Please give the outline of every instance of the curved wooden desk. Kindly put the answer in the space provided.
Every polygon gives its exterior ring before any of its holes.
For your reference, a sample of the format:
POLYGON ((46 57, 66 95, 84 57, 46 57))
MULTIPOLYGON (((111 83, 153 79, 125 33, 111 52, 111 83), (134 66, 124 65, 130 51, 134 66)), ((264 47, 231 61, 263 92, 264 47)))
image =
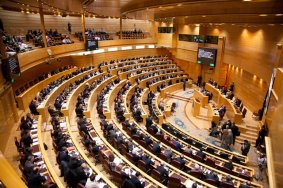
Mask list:
MULTIPOLYGON (((170 93, 170 94, 174 92, 179 90, 183 90, 183 83, 181 82, 177 83, 176 83, 166 87, 160 90, 160 94, 162 98, 165 98, 166 96, 166 94, 170 93)), ((189 88, 192 86, 192 81, 190 80, 186 82, 186 87, 189 88)))
POLYGON ((131 120, 131 114, 129 109, 130 103, 127 102, 130 101, 131 97, 132 96, 134 92, 136 87, 137 87, 137 84, 133 84, 135 85, 132 85, 128 91, 126 92, 125 97, 123 102, 124 102, 125 111, 124 115, 125 119, 129 120, 130 118, 131 120))
POLYGON ((128 78, 132 84, 136 83, 136 79, 142 76, 151 74, 155 73, 159 73, 159 74, 164 71, 175 71, 175 69, 177 73, 178 72, 181 70, 177 67, 175 68, 161 69, 147 72, 145 73, 135 75, 128 78))
POLYGON ((148 114, 147 114, 143 104, 144 101, 147 101, 144 99, 146 99, 149 92, 149 89, 147 88, 146 87, 143 91, 139 100, 139 105, 141 108, 142 113, 141 116, 143 119, 143 123, 147 122, 146 121, 147 116, 148 118, 148 114))
POLYGON ((217 104, 219 108, 221 105, 225 105, 226 107, 226 111, 227 117, 237 124, 241 124, 242 122, 242 113, 237 110, 231 101, 221 94, 220 90, 211 85, 212 84, 206 83, 205 88, 205 89, 209 91, 213 94, 213 99, 217 104))
POLYGON ((177 83, 177 80, 185 79, 188 77, 184 75, 185 76, 178 75, 181 73, 173 73, 170 75, 174 74, 172 75, 177 75, 177 77, 171 78, 165 80, 161 80, 155 83, 150 85, 149 87, 151 91, 156 92, 157 92, 157 87, 161 85, 163 82, 168 83, 169 79, 170 80, 172 81, 172 85, 173 84, 177 83))
MULTIPOLYGON (((146 82, 147 82, 156 78, 164 76, 166 76, 169 74, 162 74, 155 76, 144 79, 140 81, 139 85, 141 88, 145 88, 146 86, 146 82)), ((182 72, 184 71, 179 71, 177 72, 172 73, 169 75, 176 75, 184 73, 182 72)), ((164 81, 166 80, 161 80, 164 81)))
POLYGON ((127 80, 121 80, 119 83, 114 86, 114 88, 112 88, 108 95, 109 95, 107 99, 107 108, 104 110, 103 108, 103 113, 108 121, 109 120, 111 119, 111 113, 110 106, 112 103, 113 102, 114 104, 114 99, 115 99, 119 91, 125 84, 127 80))
POLYGON ((194 93, 193 96, 194 98, 199 100, 202 107, 206 106, 208 103, 208 96, 206 96, 197 89, 194 89, 194 93))
POLYGON ((91 93, 89 98, 88 99, 88 104, 87 109, 84 113, 84 115, 88 118, 92 117, 90 116, 91 112, 94 107, 94 103, 96 102, 97 98, 98 95, 105 86, 117 78, 117 76, 113 76, 109 78, 108 78, 98 85, 91 93))
POLYGON ((64 115, 65 116, 71 116, 74 111, 76 104, 76 102, 75 102, 78 96, 85 88, 87 84, 91 84, 96 80, 103 76, 103 75, 107 73, 104 73, 93 76, 92 78, 88 79, 81 84, 73 91, 68 99, 66 104, 66 108, 61 110, 61 111, 64 115))
MULTIPOLYGON (((122 79, 127 79, 127 75, 131 73, 131 72, 144 70, 147 69, 152 69, 162 67, 161 71, 162 70, 167 69, 167 68, 177 64, 170 63, 172 64, 165 64, 159 65, 160 62, 149 62, 151 63, 135 64, 131 66, 135 66, 138 65, 142 67, 141 68, 128 70, 129 71, 119 72, 118 74, 121 80, 122 79), (142 66, 143 65, 148 65, 146 66, 142 66)), ((124 66, 123 68, 125 68, 124 66)))
POLYGON ((42 117, 43 122, 46 122, 49 116, 48 109, 48 107, 51 103, 53 106, 55 99, 56 101, 57 96, 72 83, 93 71, 94 70, 88 70, 71 78, 71 79, 65 81, 51 92, 48 96, 37 108, 38 111, 42 117))
POLYGON ((50 77, 45 79, 46 80, 41 81, 29 88, 23 93, 20 95, 16 97, 16 99, 18 103, 19 109, 24 110, 26 113, 29 109, 29 105, 30 103, 34 98, 38 92, 47 87, 50 83, 55 81, 61 77, 65 75, 69 74, 77 70, 77 68, 71 68, 71 69, 63 71, 50 77))
POLYGON ((58 187, 59 188, 63 188, 65 187, 61 181, 60 180, 58 176, 53 168, 53 167, 48 157, 47 152, 44 148, 43 139, 41 133, 42 127, 41 129, 42 122, 42 118, 40 114, 38 117, 38 123, 37 130, 39 146, 40 150, 42 154, 42 157, 45 163, 46 167, 49 172, 49 173, 54 181, 58 187))

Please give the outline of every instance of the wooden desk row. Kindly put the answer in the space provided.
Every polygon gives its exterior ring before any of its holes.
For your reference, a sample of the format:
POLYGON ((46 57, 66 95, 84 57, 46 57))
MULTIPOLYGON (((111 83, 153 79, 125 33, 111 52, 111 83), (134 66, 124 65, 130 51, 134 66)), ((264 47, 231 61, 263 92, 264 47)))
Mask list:
POLYGON ((38 111, 42 117, 43 122, 45 122, 47 121, 49 117, 48 108, 49 105, 53 105, 56 99, 61 92, 67 88, 68 88, 71 83, 75 83, 75 81, 80 79, 86 75, 92 72, 94 70, 88 70, 71 78, 71 79, 65 81, 60 85, 54 89, 53 90, 47 97, 37 108, 38 111))
MULTIPOLYGON (((137 69, 133 69, 125 72, 119 72, 118 74, 121 80, 122 79, 127 79, 129 74, 133 73, 134 72, 141 71, 149 69, 150 71, 148 72, 153 73, 154 71, 161 70, 176 69, 178 68, 175 63, 174 65, 172 62, 172 64, 160 65, 149 66, 143 67, 137 69), (157 70, 153 70, 155 69, 157 68, 157 70)), ((140 73, 142 74, 146 74, 144 73, 140 73)), ((139 75, 141 74, 136 74, 138 75, 141 76, 139 75)))
POLYGON ((206 83, 205 88, 206 90, 210 91, 213 95, 213 99, 217 104, 218 107, 222 106, 220 105, 225 105, 226 107, 226 111, 227 117, 237 124, 241 124, 242 122, 243 116, 242 118, 242 113, 237 110, 231 100, 227 99, 226 97, 221 94, 220 90, 215 88, 215 87, 208 83, 206 83))
MULTIPOLYGON (((147 84, 145 84, 149 81, 153 80, 153 79, 165 76, 168 76, 168 74, 162 74, 155 76, 144 79, 139 82, 139 86, 142 88, 146 88, 147 86, 147 84)), ((175 76, 178 75, 183 74, 183 71, 180 71, 172 73, 171 72, 170 77, 171 75, 175 76)), ((154 88, 158 89, 156 87, 152 86, 153 90, 154 88)), ((166 80, 160 80, 164 82, 166 80)))
POLYGON ((114 104, 114 100, 116 97, 121 88, 125 85, 127 80, 121 80, 120 82, 113 87, 110 91, 106 102, 107 107, 104 111, 103 109, 103 113, 108 121, 109 120, 111 119, 111 111, 110 106, 113 102, 114 104))
POLYGON ((71 127, 70 125, 69 118, 70 117, 66 116, 66 121, 67 129, 68 133, 71 138, 72 142, 73 142, 74 146, 83 159, 93 171, 97 174, 101 176, 105 183, 111 187, 112 188, 116 188, 117 186, 105 176, 103 175, 105 174, 101 173, 101 170, 96 167, 93 163, 88 157, 85 153, 85 152, 81 147, 77 141, 74 134, 73 135, 71 127))
POLYGON ((19 109, 24 110, 26 113, 29 109, 29 105, 32 100, 33 100, 37 93, 47 87, 50 83, 55 81, 65 75, 67 75, 77 70, 77 68, 75 67, 68 70, 63 71, 48 78, 40 82, 39 82, 25 91, 25 92, 20 95, 16 97, 16 99, 18 103, 19 109))
POLYGON ((97 97, 100 93, 104 87, 113 81, 118 77, 116 76, 112 76, 105 80, 92 91, 89 98, 88 99, 88 104, 87 109, 84 113, 84 115, 88 118, 92 117, 91 116, 91 113, 95 105, 94 105, 97 100, 97 97))
POLYGON ((106 75, 106 73, 103 73, 96 75, 89 79, 85 81, 81 84, 71 93, 69 98, 68 99, 66 104, 66 108, 61 110, 61 111, 64 115, 65 116, 71 116, 74 111, 76 104, 74 101, 77 101, 77 99, 79 95, 85 88, 87 84, 91 84, 100 78, 104 75, 106 75))
MULTIPOLYGON (((129 81, 133 84, 136 83, 137 78, 138 79, 142 79, 142 80, 139 81, 141 81, 144 79, 141 78, 146 75, 149 76, 150 74, 154 74, 157 73, 159 75, 164 74, 164 72, 167 73, 167 71, 172 71, 171 73, 175 72, 179 72, 180 71, 178 67, 176 68, 169 68, 165 70, 163 69, 156 70, 140 74, 135 75, 130 77, 128 77, 129 81)), ((150 78, 154 76, 151 75, 151 76, 147 78, 150 78)), ((147 79, 146 77, 145 79, 147 79)))

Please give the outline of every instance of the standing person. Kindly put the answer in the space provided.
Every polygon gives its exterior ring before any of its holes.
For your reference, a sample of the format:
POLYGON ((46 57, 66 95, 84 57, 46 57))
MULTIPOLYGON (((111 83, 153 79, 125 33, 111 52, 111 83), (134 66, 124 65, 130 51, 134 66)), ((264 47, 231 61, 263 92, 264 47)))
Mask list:
POLYGON ((229 90, 233 92, 234 90, 234 82, 232 82, 229 87, 229 90))
POLYGON ((267 160, 265 154, 261 153, 260 152, 260 156, 258 158, 258 165, 259 169, 258 170, 258 174, 255 179, 258 180, 262 181, 263 179, 263 174, 265 171, 267 167, 267 160))
POLYGON ((235 145, 235 141, 237 136, 240 136, 240 132, 238 126, 237 127, 235 123, 233 123, 231 127, 232 132, 233 136, 233 145, 235 145))
POLYGON ((244 140, 244 142, 241 147, 242 155, 243 155, 247 156, 250 149, 250 145, 251 145, 248 140, 244 140))
POLYGON ((200 88, 202 81, 202 77, 203 76, 199 75, 197 81, 197 86, 199 86, 200 88))
POLYGON ((185 92, 186 88, 186 79, 184 79, 183 82, 183 89, 185 92))
POLYGON ((267 127, 266 125, 262 125, 262 126, 258 134, 258 137, 257 138, 255 147, 257 148, 261 145, 263 144, 265 137, 266 135, 267 137, 268 132, 267 127))
POLYGON ((72 23, 68 22, 68 31, 70 35, 71 33, 71 24, 72 23))
POLYGON ((232 130, 230 129, 228 129, 228 134, 226 133, 227 134, 223 134, 222 139, 222 147, 225 149, 230 150, 230 146, 232 145, 233 141, 233 137, 232 130))

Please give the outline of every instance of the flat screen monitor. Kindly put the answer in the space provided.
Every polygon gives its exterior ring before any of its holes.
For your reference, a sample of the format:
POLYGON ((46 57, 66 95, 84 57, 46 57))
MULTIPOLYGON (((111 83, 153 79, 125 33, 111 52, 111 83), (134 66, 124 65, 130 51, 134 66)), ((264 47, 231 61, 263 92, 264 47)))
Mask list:
POLYGON ((215 67, 216 62, 217 50, 218 49, 210 48, 199 47, 198 49, 197 58, 197 63, 200 64, 206 64, 210 66, 211 67, 215 67))
POLYGON ((98 40, 87 40, 86 43, 86 51, 89 51, 98 50, 98 40))
POLYGON ((17 55, 14 55, 2 60, 2 70, 5 80, 12 83, 15 81, 15 78, 20 76, 21 74, 19 63, 17 55))

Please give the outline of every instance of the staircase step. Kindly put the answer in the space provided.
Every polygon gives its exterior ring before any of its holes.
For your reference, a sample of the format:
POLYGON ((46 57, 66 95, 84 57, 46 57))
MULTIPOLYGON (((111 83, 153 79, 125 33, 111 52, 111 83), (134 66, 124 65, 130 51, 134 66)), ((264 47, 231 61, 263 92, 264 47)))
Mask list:
POLYGON ((246 125, 247 128, 252 129, 258 131, 259 131, 259 127, 256 125, 246 125))
POLYGON ((248 135, 257 137, 258 135, 258 133, 253 131, 247 131, 243 134, 247 134, 248 135))

